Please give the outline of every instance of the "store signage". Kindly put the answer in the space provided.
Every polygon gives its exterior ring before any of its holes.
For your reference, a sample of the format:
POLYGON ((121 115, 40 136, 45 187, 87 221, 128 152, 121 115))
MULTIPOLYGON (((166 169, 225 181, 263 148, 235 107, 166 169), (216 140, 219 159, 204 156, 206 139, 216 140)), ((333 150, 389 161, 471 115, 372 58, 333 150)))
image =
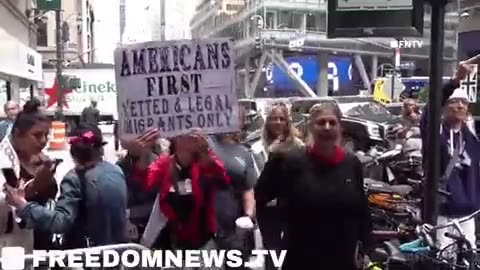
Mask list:
POLYGON ((424 5, 423 1, 403 0, 328 0, 327 25, 327 34, 329 38, 345 38, 368 37, 419 37, 423 36, 423 29, 424 5))
POLYGON ((42 67, 41 63, 42 56, 33 49, 24 44, 4 30, 5 29, 0 28, 0 73, 4 73, 8 76, 14 76, 23 78, 32 81, 42 81, 43 79, 42 67))

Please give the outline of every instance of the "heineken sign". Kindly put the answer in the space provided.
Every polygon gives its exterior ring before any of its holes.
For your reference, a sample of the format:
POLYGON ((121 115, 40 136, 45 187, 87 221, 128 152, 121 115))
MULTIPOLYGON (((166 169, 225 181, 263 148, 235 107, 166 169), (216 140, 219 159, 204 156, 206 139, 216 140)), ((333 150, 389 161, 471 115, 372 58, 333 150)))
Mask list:
POLYGON ((424 6, 423 0, 329 0, 327 16, 328 26, 327 34, 329 38, 345 38, 368 37, 400 37, 423 36, 423 28, 424 6))
MULTIPOLYGON (((117 111, 116 98, 117 100, 114 69, 113 68, 87 68, 77 69, 73 68, 64 70, 64 76, 69 78, 69 87, 62 88, 65 101, 63 112, 73 114, 81 113, 84 108, 90 105, 90 101, 94 100, 98 102, 98 107, 102 114, 115 114, 117 111)), ((44 91, 46 100, 46 108, 51 111, 55 110, 58 99, 58 83, 56 80, 55 70, 44 70, 45 87, 44 91)))

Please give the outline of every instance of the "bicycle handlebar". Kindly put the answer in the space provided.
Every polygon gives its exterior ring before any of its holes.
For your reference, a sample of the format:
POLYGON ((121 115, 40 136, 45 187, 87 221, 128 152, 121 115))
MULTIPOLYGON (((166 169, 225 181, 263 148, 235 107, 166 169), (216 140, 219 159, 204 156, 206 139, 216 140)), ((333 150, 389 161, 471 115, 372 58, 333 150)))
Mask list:
MULTIPOLYGON (((430 224, 424 224, 419 227, 417 227, 417 234, 425 239, 429 242, 431 242, 430 235, 430 234, 442 229, 449 227, 454 226, 457 231, 461 233, 462 233, 462 229, 458 225, 473 218, 480 214, 480 209, 473 213, 468 216, 462 218, 454 219, 449 222, 448 223, 435 226, 431 226, 430 224)), ((444 236, 454 239, 453 237, 456 237, 450 234, 444 236)), ((433 243, 429 243, 430 246, 433 243)))
POLYGON ((450 238, 454 240, 459 242, 463 242, 466 241, 464 237, 454 234, 447 232, 444 235, 445 237, 450 238))
POLYGON ((472 246, 470 242, 470 241, 463 236, 462 235, 458 235, 447 232, 444 235, 445 237, 450 238, 457 242, 458 246, 461 246, 466 245, 466 250, 470 252, 472 251, 472 246))
POLYGON ((438 225, 432 228, 431 231, 434 231, 452 226, 455 226, 456 223, 462 223, 467 221, 475 217, 480 214, 480 209, 478 209, 478 210, 467 216, 462 218, 454 219, 447 223, 442 225, 438 225))

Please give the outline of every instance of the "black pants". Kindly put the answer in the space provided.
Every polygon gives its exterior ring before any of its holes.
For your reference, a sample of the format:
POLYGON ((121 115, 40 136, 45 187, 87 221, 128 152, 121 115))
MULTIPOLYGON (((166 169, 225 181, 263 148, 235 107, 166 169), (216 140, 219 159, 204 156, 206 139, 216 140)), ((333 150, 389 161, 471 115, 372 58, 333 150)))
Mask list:
MULTIPOLYGON (((243 256, 243 262, 248 261, 251 250, 249 243, 250 241, 250 237, 248 236, 244 239, 243 239, 234 233, 231 234, 227 236, 216 237, 215 240, 218 249, 223 250, 238 250, 242 252, 243 256)), ((226 270, 235 269, 249 269, 242 266, 235 268, 230 267, 226 265, 225 265, 224 269, 226 270)))
MULTIPOLYGON (((243 209, 243 203, 241 195, 236 193, 232 190, 221 190, 216 192, 216 202, 217 220, 218 226, 217 235, 215 239, 215 243, 219 249, 228 250, 238 250, 242 252, 244 262, 249 259, 253 245, 253 234, 239 235, 236 232, 236 226, 235 222, 237 218, 244 216, 243 209)), ((248 269, 243 267, 233 268, 225 265, 225 270, 234 269, 248 269)))
MULTIPOLYGON (((276 250, 278 253, 281 250, 286 248, 285 237, 282 238, 282 234, 285 230, 286 226, 284 220, 281 215, 282 210, 279 208, 274 206, 272 207, 266 207, 258 210, 257 215, 257 219, 262 237, 264 248, 268 250, 276 250)), ((265 270, 274 270, 278 269, 274 266, 273 262, 269 256, 267 256, 265 266, 265 270)))

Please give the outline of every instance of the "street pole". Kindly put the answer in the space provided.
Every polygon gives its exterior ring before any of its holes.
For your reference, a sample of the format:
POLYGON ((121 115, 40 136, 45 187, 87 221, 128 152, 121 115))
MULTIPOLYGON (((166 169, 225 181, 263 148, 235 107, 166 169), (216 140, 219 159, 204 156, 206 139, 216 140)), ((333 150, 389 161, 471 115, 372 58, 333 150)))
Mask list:
POLYGON ((395 91, 394 93, 395 87, 395 71, 393 68, 391 75, 391 97, 390 102, 393 103, 394 103, 394 97, 395 91))
POLYGON ((440 128, 441 114, 442 86, 443 64, 444 32, 444 22, 447 0, 427 0, 430 4, 432 8, 431 15, 430 67, 428 105, 429 103, 428 124, 425 131, 429 131, 429 139, 424 147, 428 150, 428 155, 426 159, 426 179, 424 191, 423 214, 423 218, 424 222, 434 225, 437 223, 438 213, 438 182, 441 176, 440 167, 440 128))
POLYGON ((166 39, 166 29, 165 6, 165 0, 160 0, 160 13, 161 19, 160 17, 161 23, 161 41, 165 41, 166 39))
POLYGON ((61 1, 59 1, 58 9, 55 10, 56 34, 56 78, 58 83, 57 92, 57 108, 55 117, 59 120, 61 120, 63 115, 63 87, 62 70, 63 60, 62 33, 61 10, 61 1))

